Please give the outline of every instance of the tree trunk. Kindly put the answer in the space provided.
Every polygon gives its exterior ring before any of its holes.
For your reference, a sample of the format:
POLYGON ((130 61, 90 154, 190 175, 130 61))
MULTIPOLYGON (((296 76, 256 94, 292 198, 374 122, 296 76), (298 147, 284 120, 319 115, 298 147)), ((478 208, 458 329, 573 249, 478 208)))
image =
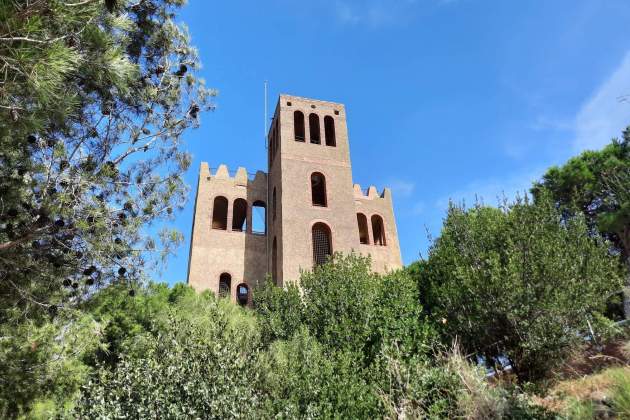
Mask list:
POLYGON ((625 226, 620 235, 621 241, 623 246, 622 255, 626 263, 626 270, 627 268, 626 276, 623 293, 623 301, 624 317, 626 320, 630 319, 630 226, 625 226))
POLYGON ((623 303, 624 317, 626 320, 630 319, 630 256, 626 256, 626 265, 627 271, 626 276, 623 293, 623 303))

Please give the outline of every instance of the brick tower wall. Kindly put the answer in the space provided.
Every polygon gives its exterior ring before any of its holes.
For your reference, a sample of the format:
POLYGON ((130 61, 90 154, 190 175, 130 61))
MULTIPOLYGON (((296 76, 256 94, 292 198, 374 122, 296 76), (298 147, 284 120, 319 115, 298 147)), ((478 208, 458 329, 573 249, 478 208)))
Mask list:
POLYGON ((357 250, 363 255, 371 257, 373 270, 382 273, 402 267, 402 263, 397 230, 393 209, 391 189, 387 188, 379 195, 375 187, 371 185, 365 194, 360 185, 355 183, 354 188, 355 207, 357 213, 361 213, 366 216, 367 222, 368 244, 363 244, 359 243, 357 250), (383 220, 385 235, 385 246, 375 244, 373 228, 371 220, 374 215, 380 216, 383 220))
POLYGON ((386 188, 380 195, 372 185, 366 192, 352 182, 352 176, 345 107, 341 104, 281 94, 268 134, 268 175, 259 171, 251 180, 244 168, 239 168, 234 176, 230 176, 227 166, 221 165, 212 175, 206 163, 202 163, 198 184, 191 242, 188 283, 198 291, 207 290, 218 292, 221 273, 228 273, 231 277, 231 294, 234 301, 238 284, 245 283, 253 290, 268 274, 274 274, 275 284, 280 285, 299 280, 300 270, 311 270, 313 266, 313 249, 312 228, 315 223, 323 223, 330 229, 333 252, 356 252, 371 257, 373 270, 382 273, 402 267, 398 237, 392 203, 391 191, 386 188), (218 196, 225 197, 228 201, 226 230, 212 229, 214 199, 218 196), (326 182, 326 206, 313 205, 311 187, 311 175, 316 172, 323 174, 326 182), (247 201, 247 232, 233 231, 232 224, 235 201, 240 198, 247 201), (252 206, 257 200, 266 204, 266 235, 252 232, 252 206), (294 111, 301 111, 304 115, 304 141, 295 141, 294 111), (310 114, 318 115, 320 144, 310 142, 310 114), (334 120, 335 145, 326 145, 325 116, 334 120), (372 219, 382 220, 384 242, 376 240, 372 219), (359 213, 365 215, 367 225, 361 235, 357 219, 359 213))
POLYGON ((264 172, 258 171, 253 179, 249 179, 245 169, 240 167, 232 178, 229 174, 228 168, 224 165, 219 166, 215 173, 211 174, 207 163, 203 162, 200 170, 195 207, 189 264, 188 284, 198 291, 210 289, 217 294, 219 289, 219 278, 223 272, 231 275, 231 296, 235 300, 236 286, 242 283, 247 284, 251 289, 257 286, 258 282, 264 280, 267 271, 267 252, 266 235, 252 232, 252 204, 257 201, 267 203, 267 177, 264 172), (218 196, 226 197, 228 204, 226 230, 212 229, 214 199, 218 196), (232 230, 233 211, 235 200, 239 198, 245 199, 247 203, 247 230, 243 232, 232 230))

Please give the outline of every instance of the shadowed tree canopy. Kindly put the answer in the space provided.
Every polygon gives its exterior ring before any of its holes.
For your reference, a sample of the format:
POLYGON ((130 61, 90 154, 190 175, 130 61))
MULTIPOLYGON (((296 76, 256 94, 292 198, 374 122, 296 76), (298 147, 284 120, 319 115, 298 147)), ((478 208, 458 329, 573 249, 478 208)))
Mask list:
POLYGON ((0 3, 0 207, 0 307, 0 321, 32 309, 54 315, 60 307, 75 303, 80 297, 111 281, 132 282, 140 277, 147 263, 160 261, 152 256, 169 252, 171 245, 181 240, 180 233, 161 231, 158 241, 144 229, 157 219, 172 217, 173 209, 183 206, 187 190, 181 175, 190 165, 190 156, 181 149, 182 132, 198 124, 199 113, 209 108, 212 94, 194 75, 199 63, 186 31, 176 20, 176 13, 183 0, 95 1, 28 0, 0 3))

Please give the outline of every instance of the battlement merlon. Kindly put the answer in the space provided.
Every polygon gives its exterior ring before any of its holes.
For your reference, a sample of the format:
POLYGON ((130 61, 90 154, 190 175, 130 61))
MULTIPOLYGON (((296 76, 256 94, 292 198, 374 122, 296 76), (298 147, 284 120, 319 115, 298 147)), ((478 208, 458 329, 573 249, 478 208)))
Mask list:
POLYGON ((378 194, 376 187, 372 185, 367 189, 367 193, 365 193, 360 184, 354 184, 353 189, 354 187, 354 198, 357 199, 369 200, 378 199, 384 199, 390 201, 392 200, 391 192, 391 188, 385 187, 381 193, 382 194, 378 194))
POLYGON ((232 181, 234 185, 267 187, 267 174, 261 170, 257 171, 251 180, 245 167, 240 167, 239 166, 234 176, 230 176, 229 168, 224 164, 220 164, 213 175, 207 162, 201 162, 199 176, 200 180, 210 181, 217 180, 232 181))

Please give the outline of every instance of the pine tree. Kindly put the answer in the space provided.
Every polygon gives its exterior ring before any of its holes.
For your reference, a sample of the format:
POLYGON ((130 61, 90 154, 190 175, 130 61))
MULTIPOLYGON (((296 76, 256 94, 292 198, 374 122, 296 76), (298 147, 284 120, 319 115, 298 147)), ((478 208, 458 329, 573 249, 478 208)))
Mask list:
POLYGON ((195 75, 199 61, 185 28, 176 21, 176 12, 185 2, 180 0, 11 0, 0 2, 0 285, 0 325, 15 317, 34 317, 48 313, 54 315, 62 308, 71 307, 96 289, 112 282, 128 282, 130 289, 150 264, 157 263, 182 237, 177 232, 162 231, 158 240, 147 233, 147 227, 161 218, 171 218, 173 211, 183 205, 188 191, 181 176, 192 160, 182 148, 182 134, 189 128, 197 126, 200 113, 210 108, 213 94, 195 75))

